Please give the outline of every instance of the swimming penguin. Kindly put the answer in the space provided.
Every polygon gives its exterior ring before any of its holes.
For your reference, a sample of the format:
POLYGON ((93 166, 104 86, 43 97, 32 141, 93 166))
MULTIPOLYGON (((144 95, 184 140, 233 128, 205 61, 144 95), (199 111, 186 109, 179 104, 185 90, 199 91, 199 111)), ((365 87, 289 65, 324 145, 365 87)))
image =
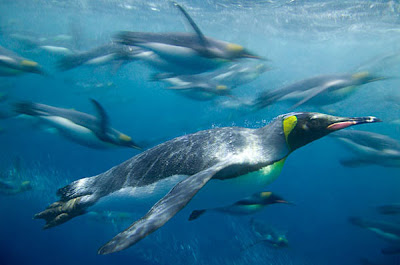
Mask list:
POLYGON ((141 149, 132 140, 130 137, 110 127, 109 119, 104 109, 97 101, 92 99, 91 101, 96 109, 98 115, 97 117, 70 109, 65 109, 37 103, 29 102, 23 102, 15 104, 15 109, 17 113, 23 114, 35 117, 44 122, 56 130, 65 137, 80 144, 93 148, 107 148, 120 146, 141 149))
POLYGON ((164 73, 162 74, 157 74, 153 76, 153 80, 162 81, 167 83, 171 85, 168 89, 173 90, 186 97, 191 99, 203 101, 213 99, 217 96, 231 96, 231 89, 222 82, 217 82, 209 77, 208 75, 204 75, 199 74, 195 75, 177 75, 164 73))
MULTIPOLYGON (((173 64, 186 68, 186 73, 199 73, 215 69, 230 61, 242 58, 248 58, 261 59, 261 57, 254 55, 241 46, 237 44, 230 43, 210 38, 205 36, 193 20, 183 8, 179 4, 173 3, 182 13, 193 29, 195 33, 162 33, 140 32, 121 32, 115 36, 116 41, 123 44, 133 46, 137 46, 153 52, 163 59, 173 64)), ((174 71, 172 68, 170 71, 174 71)))
POLYGON ((34 73, 38 74, 45 75, 45 73, 37 62, 24 58, 9 50, 1 46, 0 47, 0 76, 12 76, 21 74, 26 73, 34 73))
POLYGON ((386 255, 400 254, 400 224, 396 222, 390 222, 378 220, 373 220, 364 218, 354 217, 350 217, 349 222, 354 225, 365 229, 370 231, 374 233, 381 238, 387 241, 392 246, 382 249, 381 252, 386 255))
POLYGON ((7 195, 13 195, 21 193, 27 191, 32 190, 32 187, 30 181, 25 181, 19 182, 8 180, 4 180, 0 179, 0 194, 7 195))
POLYGON ((269 246, 276 248, 284 248, 289 246, 287 237, 286 237, 285 233, 279 231, 275 228, 268 224, 262 221, 252 219, 250 223, 251 229, 258 239, 253 243, 248 246, 247 246, 242 250, 246 250, 256 245, 261 243, 265 243, 269 246))
POLYGON ((209 72, 191 75, 178 75, 171 73, 161 73, 153 75, 153 80, 166 82, 171 85, 167 88, 181 93, 183 95, 193 99, 202 100, 208 100, 213 99, 217 96, 231 96, 232 89, 239 86, 252 81, 269 69, 265 64, 257 64, 257 65, 246 63, 248 64, 234 63, 236 64, 209 72))
POLYGON ((202 197, 206 191, 228 194, 222 198, 233 197, 239 199, 250 195, 275 180, 278 176, 288 155, 295 150, 334 131, 358 124, 380 122, 376 117, 359 117, 355 118, 339 117, 318 113, 298 112, 278 116, 270 124, 258 129, 252 129, 236 127, 224 127, 201 131, 170 140, 143 152, 99 175, 78 180, 56 192, 61 199, 34 216, 47 222, 44 228, 54 227, 86 212, 88 208, 103 199, 108 202, 113 196, 145 194, 156 195, 160 192, 167 191, 169 186, 175 185, 167 194, 154 205, 146 215, 116 236, 99 250, 98 254, 107 254, 123 250, 133 245, 162 226, 190 202, 199 191, 202 197), (205 190, 200 190, 212 179, 217 180, 210 183, 205 190))
POLYGON ((189 218, 189 221, 195 220, 205 213, 211 211, 224 213, 232 215, 246 215, 253 214, 263 209, 265 206, 277 203, 283 203, 290 204, 279 196, 271 192, 260 192, 252 195, 234 203, 234 204, 228 206, 209 209, 196 210, 192 212, 189 218))
POLYGON ((86 52, 80 52, 65 56, 59 60, 58 64, 58 68, 63 71, 69 70, 83 65, 90 65, 95 66, 113 63, 115 63, 119 66, 125 63, 135 60, 135 55, 143 50, 136 47, 131 46, 123 45, 113 42, 109 43, 93 49, 86 52))
POLYGON ((387 167, 400 167, 400 142, 385 135, 370 132, 353 130, 344 130, 330 135, 338 140, 348 148, 355 154, 356 157, 340 161, 342 165, 352 167, 375 164, 387 167))
POLYGON ((395 215, 400 214, 400 203, 395 203, 391 204, 388 204, 380 206, 377 207, 378 212, 382 214, 389 215, 395 215))
POLYGON ((294 109, 304 104, 317 105, 327 105, 335 103, 347 98, 355 92, 359 86, 375 81, 388 79, 385 77, 376 76, 368 72, 361 72, 353 74, 343 74, 321 75, 299 81, 287 86, 274 90, 263 92, 254 100, 253 105, 254 110, 259 110, 279 101, 290 101, 296 103, 290 108, 294 109))
POLYGON ((1 171, 0 174, 0 194, 5 195, 13 195, 21 193, 27 191, 32 190, 32 186, 30 181, 26 180, 21 173, 22 172, 21 165, 21 160, 18 156, 14 161, 11 169, 6 171, 1 171))

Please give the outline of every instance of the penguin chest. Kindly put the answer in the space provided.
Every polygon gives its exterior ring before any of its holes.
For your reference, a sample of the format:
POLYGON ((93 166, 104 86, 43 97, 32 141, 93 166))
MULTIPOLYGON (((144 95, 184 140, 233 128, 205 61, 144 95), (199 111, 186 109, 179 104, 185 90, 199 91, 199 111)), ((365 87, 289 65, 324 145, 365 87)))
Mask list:
POLYGON ((256 171, 245 174, 234 178, 224 179, 225 180, 216 179, 209 182, 199 193, 196 197, 194 201, 210 202, 210 198, 212 203, 204 206, 204 202, 201 207, 210 207, 223 206, 234 202, 249 196, 257 192, 263 191, 263 189, 277 179, 280 174, 284 164, 285 158, 270 165, 264 167, 256 171))
POLYGON ((108 148, 113 146, 111 143, 105 142, 99 139, 93 131, 81 125, 75 123, 68 119, 62 117, 56 116, 44 116, 40 118, 45 121, 49 125, 57 129, 58 132, 64 136, 80 144, 96 148, 108 148))

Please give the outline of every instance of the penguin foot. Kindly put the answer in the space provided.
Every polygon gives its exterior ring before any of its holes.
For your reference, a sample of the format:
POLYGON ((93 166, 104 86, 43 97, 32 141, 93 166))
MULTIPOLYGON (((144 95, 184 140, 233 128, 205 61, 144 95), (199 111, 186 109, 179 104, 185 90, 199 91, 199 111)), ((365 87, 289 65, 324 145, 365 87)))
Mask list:
POLYGON ((43 211, 35 215, 33 219, 45 219, 46 223, 43 229, 46 229, 62 224, 75 217, 81 215, 85 213, 88 206, 86 203, 83 203, 82 199, 87 199, 84 197, 88 197, 88 195, 84 196, 81 196, 65 201, 60 200, 50 205, 43 211))

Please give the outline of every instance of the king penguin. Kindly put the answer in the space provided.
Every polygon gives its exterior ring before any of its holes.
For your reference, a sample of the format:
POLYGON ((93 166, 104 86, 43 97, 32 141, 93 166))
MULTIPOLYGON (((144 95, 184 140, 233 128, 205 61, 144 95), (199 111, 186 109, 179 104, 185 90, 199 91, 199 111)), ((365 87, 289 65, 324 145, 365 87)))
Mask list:
POLYGON ((359 86, 375 81, 388 79, 385 77, 377 76, 367 71, 365 72, 359 72, 351 74, 341 74, 321 75, 301 80, 287 86, 277 89, 260 93, 253 103, 253 107, 255 110, 259 110, 272 104, 279 101, 287 101, 296 103, 290 109, 294 109, 304 104, 315 105, 317 106, 333 104, 345 99, 354 93, 359 86))
POLYGON ((382 249, 381 252, 386 255, 400 254, 400 224, 397 222, 392 222, 380 220, 375 220, 366 218, 354 217, 349 217, 349 222, 354 225, 372 232, 389 243, 390 246, 382 249))
POLYGON ((162 226, 189 203, 199 191, 204 197, 208 189, 212 199, 216 192, 238 193, 237 200, 262 189, 278 177, 288 155, 295 150, 334 131, 358 124, 371 123, 381 121, 374 117, 359 117, 353 118, 333 116, 319 113, 298 112, 281 115, 262 128, 254 129, 235 127, 224 127, 201 131, 176 138, 158 145, 141 153, 101 174, 75 181, 57 191, 60 200, 50 205, 43 211, 35 215, 35 218, 43 219, 47 222, 44 228, 54 227, 86 212, 88 208, 100 201, 110 199, 113 195, 122 194, 133 196, 138 193, 147 191, 156 193, 170 185, 172 189, 151 208, 148 213, 99 249, 98 254, 107 254, 123 250, 135 244, 162 226), (201 190, 205 185, 207 189, 201 190))
POLYGON ((9 50, 1 46, 0 47, 0 76, 12 76, 21 74, 26 73, 33 73, 37 74, 46 75, 42 68, 37 62, 24 58, 9 50))
POLYGON ((155 53, 162 59, 181 68, 186 68, 186 73, 199 73, 215 69, 226 63, 237 59, 244 58, 263 59, 251 53, 240 45, 210 38, 205 36, 200 29, 186 11, 179 4, 175 3, 174 4, 187 20, 195 33, 162 33, 140 32, 131 32, 127 31, 118 33, 115 37, 116 41, 123 44, 131 46, 137 46, 155 53))
POLYGON ((265 191, 263 192, 259 192, 252 195, 236 202, 232 205, 214 208, 197 210, 193 211, 189 217, 189 221, 195 220, 201 216, 206 212, 210 212, 210 211, 223 213, 231 215, 250 215, 262 210, 265 206, 277 203, 282 203, 291 204, 285 200, 277 194, 270 192, 265 191))
POLYGON ((101 149, 120 146, 141 149, 138 145, 132 141, 132 138, 116 130, 110 126, 109 118, 104 109, 95 99, 91 100, 97 111, 99 117, 97 117, 70 109, 65 109, 37 103, 29 102, 21 102, 15 104, 15 111, 18 113, 33 116, 51 127, 56 129, 59 133, 68 139, 88 147, 101 149))
POLYGON ((388 167, 400 167, 400 142, 388 136, 372 132, 353 130, 342 130, 331 135, 355 154, 354 157, 340 161, 343 166, 350 167, 354 167, 373 164, 388 167))

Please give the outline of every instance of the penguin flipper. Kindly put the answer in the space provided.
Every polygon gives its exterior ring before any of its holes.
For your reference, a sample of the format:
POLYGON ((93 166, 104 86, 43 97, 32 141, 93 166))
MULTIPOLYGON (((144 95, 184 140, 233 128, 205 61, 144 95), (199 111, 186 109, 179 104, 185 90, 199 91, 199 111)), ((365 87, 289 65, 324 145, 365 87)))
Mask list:
POLYGON ((182 6, 175 2, 173 2, 174 6, 178 8, 185 17, 193 29, 196 33, 199 39, 200 43, 204 48, 208 48, 210 46, 205 36, 201 31, 200 29, 194 21, 182 6))
POLYGON ((90 99, 94 106, 97 112, 97 116, 99 120, 99 125, 101 133, 101 134, 105 136, 110 125, 109 118, 105 110, 101 105, 99 102, 94 99, 90 99))
POLYGON ((162 226, 183 208, 184 208, 202 187, 217 173, 228 165, 227 163, 221 163, 188 177, 173 187, 170 192, 166 195, 153 206, 145 216, 135 222, 127 229, 117 235, 98 250, 98 254, 107 254, 117 252, 127 248, 133 245, 162 226))
POLYGON ((316 90, 309 95, 301 100, 297 103, 293 105, 290 109, 292 110, 302 105, 313 98, 317 96, 328 89, 331 86, 329 85, 323 85, 325 86, 321 86, 314 88, 316 90))

